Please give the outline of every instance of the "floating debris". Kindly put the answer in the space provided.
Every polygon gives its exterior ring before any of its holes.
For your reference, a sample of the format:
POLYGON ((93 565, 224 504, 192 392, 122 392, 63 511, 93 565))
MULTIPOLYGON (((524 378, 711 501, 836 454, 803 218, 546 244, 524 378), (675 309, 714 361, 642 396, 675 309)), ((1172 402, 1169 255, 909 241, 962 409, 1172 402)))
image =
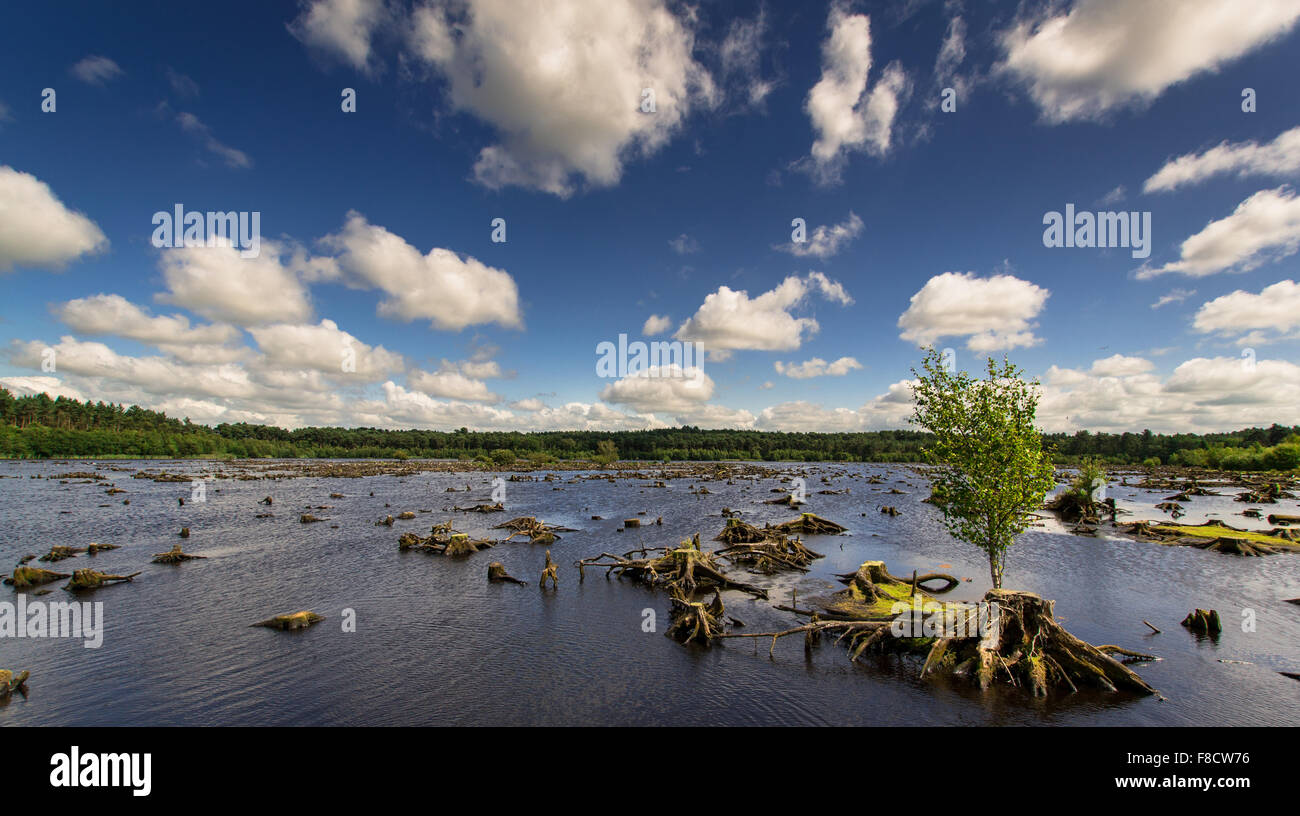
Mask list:
POLYGON ((454 507, 453 510, 460 512, 476 512, 480 513, 503 512, 505 508, 501 502, 494 504, 480 504, 469 507, 454 507))

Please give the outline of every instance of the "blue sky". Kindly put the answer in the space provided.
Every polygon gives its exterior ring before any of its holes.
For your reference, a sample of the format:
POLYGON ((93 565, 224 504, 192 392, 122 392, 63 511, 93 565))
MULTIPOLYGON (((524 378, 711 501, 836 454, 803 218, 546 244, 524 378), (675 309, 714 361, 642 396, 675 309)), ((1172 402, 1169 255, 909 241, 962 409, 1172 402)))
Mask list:
POLYGON ((228 3, 220 24, 165 4, 44 4, 5 14, 0 64, 0 383, 12 389, 136 403, 200 421, 529 429, 700 426, 811 430, 906 427, 906 383, 923 342, 953 349, 962 368, 1003 352, 1045 383, 1041 422, 1049 429, 1198 431, 1300 421, 1300 287, 1295 286, 1300 209, 1291 187, 1300 169, 1297 3, 1188 2, 1087 0, 1028 10, 1013 3, 700 3, 412 3, 228 3), (155 248, 151 218, 180 202, 190 211, 258 211, 263 245, 255 261, 227 247, 155 248), (1069 204, 1080 210, 1151 212, 1150 257, 1134 258, 1128 248, 1045 248, 1043 216, 1069 204), (660 369, 620 381, 596 376, 596 346, 623 333, 635 340, 704 341, 703 374, 660 369), (791 244, 793 218, 806 220, 809 242, 791 244), (341 111, 341 89, 356 89, 356 112, 341 111), (817 241, 816 229, 840 226, 841 241, 817 241), (339 368, 344 345, 357 352, 354 371, 339 368), (491 241, 494 218, 506 219, 506 242, 491 241), (656 90, 656 111, 640 111, 645 87, 656 90), (956 111, 941 110, 942 89, 955 89, 956 111), (644 333, 651 315, 668 318, 653 338, 644 333), (55 89, 55 111, 41 111, 45 88, 55 89), (1243 88, 1254 89, 1254 111, 1243 111, 1243 88))

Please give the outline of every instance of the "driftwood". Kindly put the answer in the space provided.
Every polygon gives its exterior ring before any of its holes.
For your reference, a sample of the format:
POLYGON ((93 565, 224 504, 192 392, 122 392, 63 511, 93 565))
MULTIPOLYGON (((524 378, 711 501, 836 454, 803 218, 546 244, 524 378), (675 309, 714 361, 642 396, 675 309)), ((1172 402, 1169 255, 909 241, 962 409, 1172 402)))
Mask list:
POLYGON ((183 552, 180 544, 175 544, 169 551, 162 553, 154 554, 152 561, 153 563, 168 564, 176 564, 190 560, 207 558, 204 556, 194 555, 183 552))
POLYGON ((498 503, 494 504, 480 504, 467 507, 453 507, 453 510, 460 512, 476 512, 480 513, 503 512, 505 508, 502 503, 498 503))
POLYGON ((128 575, 110 575, 90 569, 79 569, 74 572, 69 582, 63 589, 74 592, 94 590, 112 583, 132 581, 140 572, 133 573, 128 575))
POLYGON ((16 589, 23 589, 44 584, 71 577, 71 574, 24 566, 15 567, 12 576, 4 578, 4 584, 12 586, 16 589))
POLYGON ((309 610, 303 610, 298 612, 279 615, 250 625, 250 628, 257 627, 270 628, 280 630, 290 630, 303 629, 323 620, 323 616, 309 610))

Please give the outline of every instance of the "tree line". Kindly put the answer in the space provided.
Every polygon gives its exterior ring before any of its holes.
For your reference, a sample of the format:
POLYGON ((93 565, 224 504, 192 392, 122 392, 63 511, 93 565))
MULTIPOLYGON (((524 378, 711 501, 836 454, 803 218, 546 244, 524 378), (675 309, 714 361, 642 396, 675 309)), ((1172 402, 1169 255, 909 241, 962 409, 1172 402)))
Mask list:
MULTIPOLYGON (((519 457, 539 462, 569 459, 809 461, 920 462, 929 434, 918 430, 819 433, 742 430, 705 430, 693 427, 631 431, 471 431, 465 428, 448 431, 329 427, 284 428, 246 423, 204 425, 134 406, 51 397, 45 394, 19 397, 0 387, 0 458, 120 457, 345 458, 434 458, 507 462, 519 457)), ((1072 463, 1089 456, 1111 464, 1183 464, 1240 469, 1289 469, 1300 466, 1300 426, 1274 426, 1211 434, 1098 433, 1044 434, 1044 443, 1058 462, 1072 463)))

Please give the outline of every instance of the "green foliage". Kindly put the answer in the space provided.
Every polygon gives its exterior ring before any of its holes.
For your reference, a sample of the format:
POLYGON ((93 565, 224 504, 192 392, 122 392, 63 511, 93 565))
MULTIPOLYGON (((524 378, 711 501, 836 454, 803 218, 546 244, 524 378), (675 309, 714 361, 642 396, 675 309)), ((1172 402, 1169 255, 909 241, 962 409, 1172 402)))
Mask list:
POLYGON ((991 357, 987 365, 987 378, 978 379, 965 372, 948 371, 938 351, 931 347, 927 353, 914 390, 915 407, 912 422, 935 435, 925 449, 929 460, 939 468, 931 479, 948 531, 955 537, 979 547, 988 555, 993 587, 1001 587, 1007 549, 1028 525, 1054 483, 1052 464, 1034 422, 1038 398, 1037 381, 1026 382, 1020 370, 1004 359, 1000 367, 991 357))
POLYGON ((494 464, 501 466, 513 464, 517 458, 513 450, 506 448, 502 448, 491 451, 489 457, 494 464))
POLYGON ((597 454, 593 457, 594 461, 603 464, 610 464, 617 461, 619 455, 617 447, 612 440, 600 440, 597 445, 597 454))
POLYGON ((1067 489, 1076 496, 1082 506, 1090 506, 1094 504, 1100 499, 1101 493, 1107 483, 1107 472, 1100 462, 1094 457, 1086 457, 1081 462, 1076 473, 1067 489))
MULTIPOLYGON (((769 432, 740 429, 703 430, 695 427, 613 432, 578 430, 528 433, 495 431, 384 430, 372 428, 312 427, 292 429, 242 423, 205 426, 136 407, 51 398, 46 395, 16 397, 0 387, 0 458, 110 457, 307 458, 429 458, 493 463, 488 454, 503 448, 534 462, 605 458, 650 461, 770 461, 923 462, 923 447, 930 435, 914 429, 848 433, 769 432)), ((1074 464, 1087 455, 1112 464, 1133 464, 1153 457, 1172 464, 1210 465, 1248 469, 1293 469, 1300 465, 1300 427, 1271 426, 1222 434, 1093 434, 1086 431, 1046 436, 1059 463, 1074 464)))

